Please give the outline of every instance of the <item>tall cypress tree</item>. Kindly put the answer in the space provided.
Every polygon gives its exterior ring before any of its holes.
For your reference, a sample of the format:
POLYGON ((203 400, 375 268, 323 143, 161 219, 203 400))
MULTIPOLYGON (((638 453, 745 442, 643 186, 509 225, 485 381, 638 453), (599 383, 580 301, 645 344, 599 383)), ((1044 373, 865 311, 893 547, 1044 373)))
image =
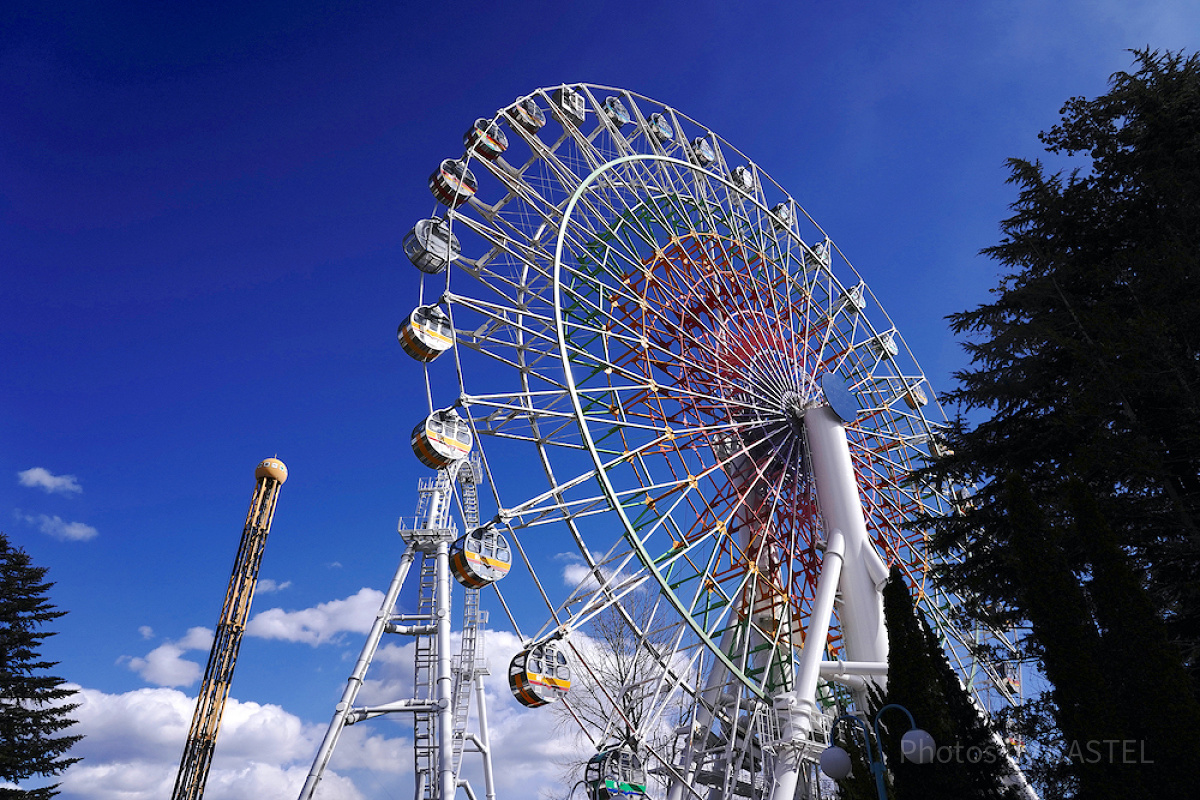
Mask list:
POLYGON ((900 741, 910 724, 901 711, 886 711, 881 727, 885 726, 882 745, 892 775, 896 798, 934 800, 1001 800, 1018 796, 1010 784, 1011 770, 1001 751, 1002 746, 959 679, 928 623, 919 615, 900 571, 894 567, 884 593, 884 608, 889 640, 889 666, 887 691, 883 702, 902 705, 912 713, 916 725, 930 732, 939 750, 932 764, 914 764, 902 759, 900 741))
MULTIPOLYGON (((39 644, 54 633, 42 627, 66 613, 55 609, 45 596, 53 584, 44 581, 46 568, 33 566, 23 549, 12 547, 4 534, 0 532, 0 780, 18 785, 35 776, 49 777, 58 774, 80 759, 66 757, 66 753, 82 736, 62 735, 63 731, 75 723, 70 714, 78 705, 67 702, 76 692, 63 686, 63 679, 46 674, 57 663, 40 660, 39 644)), ((57 794, 57 785, 32 789, 0 789, 0 797, 16 800, 45 800, 57 794)))

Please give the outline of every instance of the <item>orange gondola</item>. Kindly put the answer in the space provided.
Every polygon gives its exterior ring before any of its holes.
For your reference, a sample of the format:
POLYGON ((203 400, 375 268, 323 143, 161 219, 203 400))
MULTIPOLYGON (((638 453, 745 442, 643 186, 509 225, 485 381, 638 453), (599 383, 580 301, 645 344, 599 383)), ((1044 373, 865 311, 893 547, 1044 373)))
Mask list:
POLYGON ((452 408, 436 411, 412 429, 411 442, 414 453, 422 463, 434 469, 444 468, 465 457, 469 452, 473 443, 473 437, 469 424, 452 408))
POLYGON ((519 651, 510 664, 509 679, 510 689, 517 701, 528 707, 540 707, 556 701, 569 691, 571 684, 570 668, 560 642, 550 641, 519 651))
POLYGON ((454 334, 449 317, 435 305, 421 305, 412 311, 398 329, 398 339, 406 353, 419 361, 429 363, 454 345, 454 334))
POLYGON ((472 530, 452 543, 450 550, 450 568, 456 579, 463 585, 469 588, 480 588, 504 577, 511 570, 512 554, 508 544, 504 537, 489 525, 472 530))

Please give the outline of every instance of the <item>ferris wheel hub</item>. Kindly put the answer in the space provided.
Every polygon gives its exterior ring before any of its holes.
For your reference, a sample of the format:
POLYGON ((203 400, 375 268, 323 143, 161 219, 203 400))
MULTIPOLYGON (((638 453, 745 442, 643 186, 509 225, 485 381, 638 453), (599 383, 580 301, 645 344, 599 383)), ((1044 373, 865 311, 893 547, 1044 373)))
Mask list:
POLYGON ((799 435, 803 433, 803 418, 809 404, 801 395, 793 391, 786 391, 781 398, 782 410, 794 433, 799 435))

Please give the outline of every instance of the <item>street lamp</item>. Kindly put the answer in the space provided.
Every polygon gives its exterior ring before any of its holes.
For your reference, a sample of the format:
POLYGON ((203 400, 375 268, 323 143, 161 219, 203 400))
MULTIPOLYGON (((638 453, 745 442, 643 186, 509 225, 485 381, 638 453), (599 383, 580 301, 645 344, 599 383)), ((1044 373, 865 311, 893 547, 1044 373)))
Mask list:
MULTIPOLYGON (((876 748, 872 748, 869 728, 864 720, 854 715, 844 714, 835 719, 831 731, 835 730, 838 723, 844 720, 851 720, 861 731, 866 748, 866 754, 875 778, 879 800, 887 800, 885 784, 885 767, 881 745, 880 718, 885 711, 893 708, 901 710, 908 718, 911 728, 901 737, 901 753, 903 758, 913 763, 922 764, 932 763, 936 746, 932 736, 926 731, 916 727, 912 714, 902 705, 890 704, 883 707, 876 715, 874 721, 876 748)), ((850 754, 844 749, 835 745, 828 748, 820 755, 819 763, 822 771, 832 779, 841 780, 849 776, 852 764, 850 754)))

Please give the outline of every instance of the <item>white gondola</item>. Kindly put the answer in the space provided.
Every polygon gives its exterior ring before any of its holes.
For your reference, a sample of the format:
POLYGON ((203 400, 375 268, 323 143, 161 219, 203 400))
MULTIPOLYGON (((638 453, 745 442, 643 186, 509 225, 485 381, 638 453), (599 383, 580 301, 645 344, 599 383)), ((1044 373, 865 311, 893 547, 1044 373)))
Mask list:
POLYGON ((521 127, 530 133, 536 133, 547 123, 544 111, 539 107, 533 98, 527 98, 516 103, 507 110, 510 117, 521 127))
POLYGON ((603 108, 606 115, 610 120, 618 129, 631 122, 632 118, 628 110, 619 98, 615 96, 608 96, 603 103, 603 108))
POLYGON ((747 193, 753 192, 756 184, 753 173, 747 166, 738 166, 732 170, 729 177, 732 183, 741 190, 747 193))
POLYGON ((716 155, 712 145, 707 138, 701 137, 697 137, 691 141, 691 153, 694 160, 700 167, 707 167, 716 161, 716 155))
POLYGON ((418 361, 429 363, 454 345, 454 334, 450 319, 441 309, 434 305, 422 305, 413 310, 398 328, 398 339, 405 352, 418 361))
POLYGON ((554 90, 552 97, 552 112, 557 120, 564 123, 569 122, 576 127, 582 126, 585 118, 586 102, 582 94, 564 86, 554 90))
POLYGON ((648 127, 653 136, 661 142, 666 142, 672 140, 674 136, 674 131, 670 123, 662 113, 652 113, 647 121, 648 127))
POLYGON ((886 331, 879 334, 868 341, 869 348, 876 358, 881 360, 894 358, 898 353, 898 346, 895 341, 895 336, 893 331, 886 331))
POLYGON ((451 208, 455 208, 469 200, 475 193, 478 187, 478 181, 461 160, 445 159, 430 176, 429 183, 430 190, 438 201, 451 208))
POLYGON ((786 202, 780 202, 771 208, 772 222, 775 228, 780 229, 785 229, 789 227, 792 219, 792 214, 790 205, 786 202))
POLYGON ((469 588, 480 588, 501 579, 509 572, 512 562, 512 553, 506 539, 489 525, 474 529, 455 541, 450 547, 450 568, 457 580, 463 585, 469 588))
POLYGON ((413 429, 411 437, 411 443, 414 453, 422 463, 434 469, 442 469, 466 457, 473 445, 473 435, 469 425, 453 408, 436 411, 413 429))
POLYGON ((571 675, 566 656, 561 650, 561 642, 550 641, 517 652, 509 666, 509 685, 514 697, 522 704, 531 708, 543 706, 556 701, 569 691, 571 684, 571 675))
POLYGON ((832 243, 827 239, 811 246, 811 255, 807 254, 804 256, 806 267, 819 268, 830 268, 832 257, 832 243))
POLYGON ((463 138, 464 146, 471 149, 486 160, 494 160, 506 150, 508 146, 507 136, 495 122, 480 117, 464 134, 463 138))
POLYGON ((841 297, 840 308, 852 314, 860 313, 865 310, 867 304, 865 283, 861 282, 846 290, 841 297))
POLYGON ((452 234, 446 221, 437 218, 419 220, 403 240, 403 247, 407 256, 416 267, 427 274, 437 274, 443 272, 449 264, 459 257, 461 248, 457 238, 452 234))

